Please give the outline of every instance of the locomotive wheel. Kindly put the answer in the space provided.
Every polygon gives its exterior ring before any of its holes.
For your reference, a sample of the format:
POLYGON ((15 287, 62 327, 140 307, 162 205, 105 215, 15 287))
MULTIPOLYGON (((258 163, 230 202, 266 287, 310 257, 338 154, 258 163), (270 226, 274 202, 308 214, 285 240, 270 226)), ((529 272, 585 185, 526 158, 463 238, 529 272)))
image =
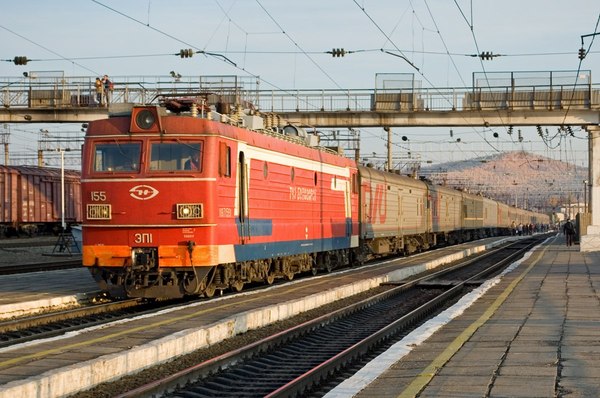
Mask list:
POLYGON ((236 292, 238 292, 242 291, 244 283, 244 282, 240 280, 236 280, 236 281, 230 284, 231 289, 236 292))
POLYGON ((286 280, 288 281, 292 281, 294 279, 294 275, 295 275, 293 271, 289 271, 284 274, 286 280))
POLYGON ((272 285, 275 279, 275 274, 271 272, 269 272, 265 277, 265 281, 268 285, 272 285))
POLYGON ((326 270, 328 273, 332 272, 334 268, 332 263, 328 258, 328 261, 326 263, 326 270))
POLYGON ((199 289, 199 285, 197 279, 198 278, 189 279, 191 278, 186 278, 185 280, 184 278, 182 285, 184 290, 186 294, 191 294, 189 295, 197 294, 199 289))
POLYGON ((210 283, 204 290, 204 296, 208 298, 212 298, 215 294, 216 290, 216 285, 212 283, 210 283))

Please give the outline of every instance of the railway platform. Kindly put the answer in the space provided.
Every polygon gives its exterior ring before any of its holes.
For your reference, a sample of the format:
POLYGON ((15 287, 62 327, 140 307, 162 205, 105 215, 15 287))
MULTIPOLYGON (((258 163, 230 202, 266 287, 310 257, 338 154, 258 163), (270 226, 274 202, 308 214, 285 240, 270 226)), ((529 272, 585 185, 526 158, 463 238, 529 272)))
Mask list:
POLYGON ((600 252, 580 252, 578 246, 566 247, 564 237, 557 235, 536 248, 529 256, 500 278, 490 280, 436 318, 424 324, 329 393, 328 397, 527 397, 600 397, 600 252))
MULTIPOLYGON (((75 305, 82 301, 86 301, 91 292, 98 292, 98 287, 88 270, 83 268, 69 269, 47 272, 41 272, 0 275, 0 321, 23 315, 29 315, 49 309, 75 305)), ((63 261, 68 257, 62 256, 54 256, 53 252, 58 238, 54 236, 42 236, 42 237, 22 239, 0 239, 0 271, 5 267, 17 264, 44 263, 50 263, 63 261)), ((74 254, 68 258, 75 260, 81 258, 81 254, 74 254)))
POLYGON ((86 301, 100 290, 88 270, 83 268, 59 270, 48 272, 40 272, 6 275, 0 276, 0 321, 19 316, 29 315, 51 309, 57 309, 70 306, 74 306, 86 301))
MULTIPOLYGON (((332 302, 378 287, 381 283, 400 280, 499 245, 511 238, 488 238, 477 241, 449 247, 404 258, 389 260, 376 265, 349 269, 339 273, 325 274, 309 279, 301 279, 284 284, 198 302, 171 310, 160 311, 152 316, 143 315, 110 323, 101 327, 62 336, 0 349, 0 398, 11 398, 17 396, 62 397, 93 387, 101 383, 115 380, 196 350, 208 347, 227 338, 279 321, 332 302)), ((64 287, 56 287, 39 279, 33 290, 45 289, 53 294, 60 293, 64 287)), ((71 274, 70 282, 83 290, 84 281, 76 282, 78 275, 71 274)))

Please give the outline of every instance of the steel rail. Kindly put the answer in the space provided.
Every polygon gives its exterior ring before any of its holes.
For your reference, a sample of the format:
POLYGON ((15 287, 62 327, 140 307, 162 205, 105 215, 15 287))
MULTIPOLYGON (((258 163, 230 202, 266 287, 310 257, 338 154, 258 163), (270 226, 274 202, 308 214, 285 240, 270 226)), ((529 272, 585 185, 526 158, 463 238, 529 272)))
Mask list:
POLYGON ((518 256, 531 248, 535 243, 525 247, 469 278, 459 283, 440 295, 384 328, 359 342, 312 369, 269 394, 264 398, 270 398, 299 395, 313 386, 317 385, 328 375, 334 373, 355 359, 365 355, 372 350, 374 346, 378 345, 410 326, 426 318, 429 314, 460 293, 470 283, 494 272, 512 261, 518 256))
POLYGON ((64 269, 77 268, 82 267, 81 258, 73 259, 53 262, 29 263, 24 264, 4 265, 0 266, 0 275, 6 275, 26 273, 64 269))
MULTIPOLYGON (((232 366, 245 360, 260 352, 266 352, 273 348, 342 318, 406 291, 431 278, 438 278, 459 268, 459 264, 444 270, 409 281, 375 296, 319 317, 240 348, 208 360, 159 380, 154 381, 117 396, 121 398, 127 398, 158 395, 171 392, 177 388, 214 374, 221 370, 232 366)), ((488 270, 480 272, 443 293, 438 297, 414 310, 370 336, 351 346, 274 391, 269 396, 291 396, 302 393, 319 383, 329 375, 336 372, 354 359, 361 357, 372 349, 373 344, 378 344, 388 339, 399 331, 422 320, 430 313, 458 294, 466 285, 488 273, 492 272, 505 264, 519 254, 515 253, 493 266, 488 270)), ((493 253, 489 252, 465 262, 470 265, 493 253)), ((520 252, 528 249, 524 248, 520 252)))
MULTIPOLYGON (((85 306, 84 307, 38 315, 32 317, 20 318, 8 321, 0 322, 0 348, 7 347, 15 344, 22 343, 38 339, 52 337, 71 331, 84 329, 84 328, 107 322, 107 316, 101 316, 108 314, 129 309, 140 305, 140 300, 135 299, 85 306)), ((119 315, 110 317, 111 321, 118 319, 119 315)), ((126 315, 120 315, 122 317, 132 317, 129 311, 126 315)))

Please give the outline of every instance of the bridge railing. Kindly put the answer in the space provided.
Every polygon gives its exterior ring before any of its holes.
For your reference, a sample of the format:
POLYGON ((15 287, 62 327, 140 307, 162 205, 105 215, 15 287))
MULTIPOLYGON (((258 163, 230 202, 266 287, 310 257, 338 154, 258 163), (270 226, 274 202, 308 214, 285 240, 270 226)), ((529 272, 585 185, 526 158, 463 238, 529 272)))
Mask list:
MULTIPOLYGON (((600 85, 585 84, 579 85, 557 85, 501 86, 470 88, 373 89, 271 90, 259 90, 257 84, 249 84, 246 80, 230 76, 220 80, 212 78, 196 77, 170 79, 162 77, 117 77, 112 78, 115 90, 111 93, 111 103, 136 103, 140 104, 157 103, 161 97, 203 97, 232 103, 249 104, 262 112, 305 112, 368 111, 387 112, 440 111, 464 111, 504 109, 523 109, 600 108, 600 85)), ((26 77, 22 78, 0 78, 0 103, 5 108, 38 108, 97 107, 95 77, 26 77)))

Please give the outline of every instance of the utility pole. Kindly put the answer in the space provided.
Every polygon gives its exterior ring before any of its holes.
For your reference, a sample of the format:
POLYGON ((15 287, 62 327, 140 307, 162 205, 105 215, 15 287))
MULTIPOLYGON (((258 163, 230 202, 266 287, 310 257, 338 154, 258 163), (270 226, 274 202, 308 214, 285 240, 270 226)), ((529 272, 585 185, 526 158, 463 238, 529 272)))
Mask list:
MULTIPOLYGON (((38 167, 44 167, 44 152, 61 152, 61 157, 64 162, 64 151, 71 152, 71 151, 75 152, 80 151, 83 139, 75 135, 67 135, 52 137, 51 139, 46 130, 41 130, 43 136, 38 141, 38 167)), ((73 158, 68 158, 69 163, 73 165, 73 158)))
POLYGON ((387 172, 391 172, 393 168, 392 161, 392 129, 389 127, 384 127, 384 129, 387 133, 387 172))
POLYGON ((8 166, 9 164, 9 148, 10 130, 8 124, 4 124, 3 127, 5 132, 1 133, 2 141, 2 143, 4 147, 4 164, 8 166))

